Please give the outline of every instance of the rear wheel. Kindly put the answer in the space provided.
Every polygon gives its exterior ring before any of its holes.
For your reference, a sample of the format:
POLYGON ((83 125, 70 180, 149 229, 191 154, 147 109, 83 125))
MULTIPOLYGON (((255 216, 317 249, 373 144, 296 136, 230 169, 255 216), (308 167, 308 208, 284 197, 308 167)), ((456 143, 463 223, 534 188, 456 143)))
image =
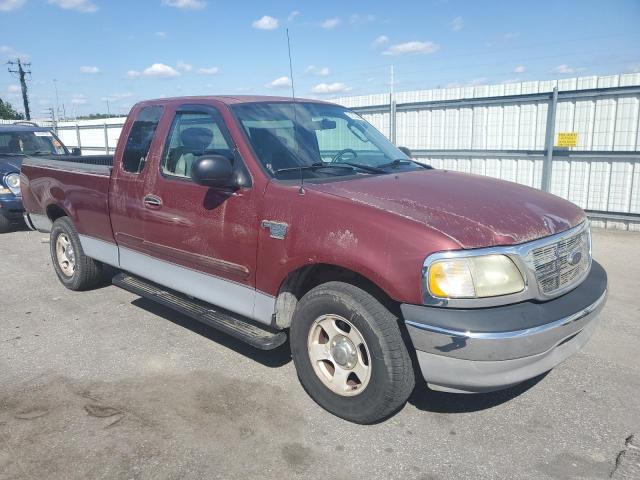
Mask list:
POLYGON ((375 298, 358 287, 340 282, 329 282, 312 289, 299 302, 292 322, 290 336, 292 355, 300 381, 305 389, 316 402, 330 412, 342 418, 358 423, 371 423, 381 420, 400 408, 404 404, 414 388, 415 378, 410 357, 399 328, 397 318, 375 298))
POLYGON ((68 217, 61 217, 53 223, 50 239, 50 247, 51 257, 57 276, 64 286, 72 290, 86 290, 95 287, 101 279, 102 269, 102 264, 84 254, 77 232, 68 217))

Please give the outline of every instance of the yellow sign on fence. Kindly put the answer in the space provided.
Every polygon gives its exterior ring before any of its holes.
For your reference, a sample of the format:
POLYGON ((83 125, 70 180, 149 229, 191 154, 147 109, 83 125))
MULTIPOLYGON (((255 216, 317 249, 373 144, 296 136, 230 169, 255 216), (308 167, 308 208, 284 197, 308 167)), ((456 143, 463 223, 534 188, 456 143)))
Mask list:
POLYGON ((578 133, 576 132, 562 132, 557 134, 557 139, 556 146, 561 147, 576 147, 577 143, 578 133))

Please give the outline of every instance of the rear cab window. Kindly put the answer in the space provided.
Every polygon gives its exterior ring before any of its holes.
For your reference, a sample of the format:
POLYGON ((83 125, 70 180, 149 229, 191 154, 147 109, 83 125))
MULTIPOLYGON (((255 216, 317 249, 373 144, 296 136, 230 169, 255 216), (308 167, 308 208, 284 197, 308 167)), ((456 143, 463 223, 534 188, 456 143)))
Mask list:
POLYGON ((191 166, 197 158, 204 155, 221 155, 233 160, 234 155, 232 143, 227 139, 221 127, 222 119, 212 112, 191 112, 185 111, 176 113, 167 141, 161 164, 162 175, 183 178, 191 178, 191 166))
POLYGON ((123 155, 122 167, 125 172, 137 174, 143 171, 149 149, 151 144, 157 127, 165 107, 159 105, 145 106, 140 110, 132 126, 131 130, 127 139, 123 155))

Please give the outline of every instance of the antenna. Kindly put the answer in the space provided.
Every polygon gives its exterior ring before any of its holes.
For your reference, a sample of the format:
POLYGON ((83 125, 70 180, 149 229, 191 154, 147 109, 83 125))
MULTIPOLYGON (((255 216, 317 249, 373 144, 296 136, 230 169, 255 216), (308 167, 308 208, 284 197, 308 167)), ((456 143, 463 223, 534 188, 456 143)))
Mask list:
POLYGON ((290 71, 292 98, 295 103, 296 96, 295 98, 295 92, 294 81, 292 65, 291 46, 290 42, 289 29, 287 28, 286 30, 288 53, 290 71))
MULTIPOLYGON (((289 29, 287 27, 286 31, 288 51, 291 85, 292 96, 293 104, 294 122, 293 127, 293 137, 294 143, 297 148, 297 114, 294 81, 292 63, 291 49, 291 45, 289 33, 289 29)), ((298 193, 301 195, 305 195, 304 182, 304 177, 302 164, 299 171, 300 175, 300 182, 301 182, 298 193)))

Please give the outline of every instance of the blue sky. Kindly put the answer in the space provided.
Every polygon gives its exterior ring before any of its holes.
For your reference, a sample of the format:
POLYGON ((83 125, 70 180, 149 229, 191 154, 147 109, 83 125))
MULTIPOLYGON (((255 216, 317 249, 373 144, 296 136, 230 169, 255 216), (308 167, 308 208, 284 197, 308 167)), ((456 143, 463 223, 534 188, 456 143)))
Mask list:
MULTIPOLYGON (((290 91, 285 28, 290 30, 296 91, 299 96, 329 97, 385 92, 389 90, 389 66, 395 65, 397 91, 461 85, 494 83, 640 71, 640 0, 586 1, 487 1, 435 0, 351 2, 328 0, 322 2, 193 0, 0 0, 0 62, 20 56, 32 62, 30 83, 33 117, 40 117, 47 106, 56 106, 54 78, 58 87, 60 108, 64 104, 67 115, 106 112, 108 98, 111 112, 125 113, 134 101, 163 96, 258 93, 287 95, 290 91)), ((22 108, 16 79, 3 69, 0 73, 0 97, 22 108)))

